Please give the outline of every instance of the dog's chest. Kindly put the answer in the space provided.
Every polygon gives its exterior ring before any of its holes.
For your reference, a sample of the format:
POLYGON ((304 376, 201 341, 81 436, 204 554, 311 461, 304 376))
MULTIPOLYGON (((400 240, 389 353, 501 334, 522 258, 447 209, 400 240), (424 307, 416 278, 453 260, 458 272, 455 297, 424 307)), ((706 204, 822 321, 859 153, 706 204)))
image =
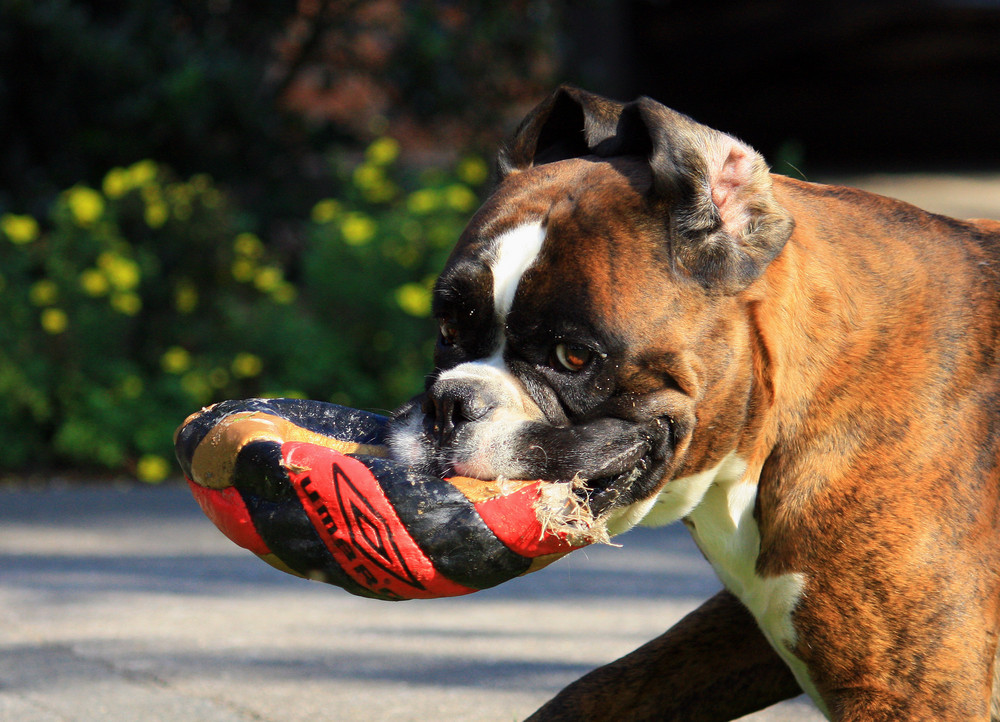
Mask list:
POLYGON ((825 709, 805 666, 792 652, 796 641, 796 633, 791 616, 802 595, 806 581, 805 574, 794 573, 765 577, 758 574, 756 568, 760 544, 760 534, 754 515, 757 487, 753 480, 720 474, 705 489, 700 501, 683 518, 695 541, 727 589, 737 596, 751 612, 771 644, 787 663, 802 688, 821 709, 825 709))

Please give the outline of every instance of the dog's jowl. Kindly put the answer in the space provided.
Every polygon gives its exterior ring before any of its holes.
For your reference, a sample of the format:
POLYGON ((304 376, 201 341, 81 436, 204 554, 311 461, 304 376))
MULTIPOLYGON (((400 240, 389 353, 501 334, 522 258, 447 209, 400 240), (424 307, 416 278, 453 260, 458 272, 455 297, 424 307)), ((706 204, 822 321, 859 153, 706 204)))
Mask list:
POLYGON ((535 720, 732 719, 805 690, 833 720, 989 720, 1000 601, 1000 222, 953 220, 858 190, 810 184, 774 175, 751 147, 645 98, 623 105, 571 88, 561 88, 532 112, 499 156, 497 187, 462 235, 436 286, 433 309, 440 327, 434 370, 425 393, 400 409, 392 424, 395 456, 432 474, 563 480, 610 531, 682 520, 727 588, 653 642, 577 681, 535 714, 535 720))

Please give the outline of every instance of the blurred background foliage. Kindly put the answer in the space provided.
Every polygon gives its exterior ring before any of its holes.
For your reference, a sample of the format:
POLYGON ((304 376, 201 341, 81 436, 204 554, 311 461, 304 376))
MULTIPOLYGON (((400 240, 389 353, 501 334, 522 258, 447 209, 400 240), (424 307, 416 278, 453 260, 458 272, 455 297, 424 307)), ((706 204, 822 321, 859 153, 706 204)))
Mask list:
POLYGON ((153 483, 173 474, 172 431, 188 414, 213 400, 259 395, 303 396, 385 412, 421 388, 431 354, 430 286, 489 179, 483 146, 495 144, 505 125, 548 89, 553 71, 550 3, 302 1, 298 3, 140 0, 0 0, 0 240, 0 472, 19 473, 61 469, 132 474, 153 483))
POLYGON ((478 200, 476 192, 487 176, 486 164, 476 156, 464 156, 453 169, 406 170, 398 164, 399 143, 385 136, 370 143, 361 163, 347 165, 340 195, 317 201, 302 224, 303 244, 292 258, 274 253, 253 230, 253 218, 204 173, 179 181, 170 170, 150 160, 111 169, 96 189, 79 183, 58 195, 43 218, 7 212, 0 217, 0 318, 0 432, 5 440, 3 462, 10 469, 57 465, 135 470, 145 480, 161 480, 169 471, 168 455, 173 428, 193 409, 221 398, 253 396, 300 396, 383 410, 419 389, 429 358, 427 318, 434 275, 478 200))
POLYGON ((488 158, 525 112, 562 80, 625 100, 644 93, 755 144, 779 171, 799 175, 826 170, 995 168, 1000 159, 995 119, 1000 111, 1000 0, 717 0, 508 0, 295 0, 0 0, 0 457, 0 475, 71 469, 160 480, 172 473, 171 433, 187 414, 217 399, 255 395, 301 395, 385 412, 421 388, 430 357, 429 286, 488 183, 488 158))

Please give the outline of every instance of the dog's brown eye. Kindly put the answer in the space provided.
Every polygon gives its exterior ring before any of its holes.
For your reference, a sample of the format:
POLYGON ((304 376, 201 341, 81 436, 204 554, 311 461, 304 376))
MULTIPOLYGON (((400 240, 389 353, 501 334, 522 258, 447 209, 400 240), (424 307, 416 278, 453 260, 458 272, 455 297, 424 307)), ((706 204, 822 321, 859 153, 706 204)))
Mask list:
POLYGON ((564 343, 560 343, 555 346, 554 351, 555 359, 562 368, 571 372, 577 372, 583 369, 590 361, 593 355, 593 352, 582 346, 564 343))
POLYGON ((443 346, 452 346, 456 342, 458 335, 458 328, 452 319, 444 318, 439 320, 440 339, 443 346))

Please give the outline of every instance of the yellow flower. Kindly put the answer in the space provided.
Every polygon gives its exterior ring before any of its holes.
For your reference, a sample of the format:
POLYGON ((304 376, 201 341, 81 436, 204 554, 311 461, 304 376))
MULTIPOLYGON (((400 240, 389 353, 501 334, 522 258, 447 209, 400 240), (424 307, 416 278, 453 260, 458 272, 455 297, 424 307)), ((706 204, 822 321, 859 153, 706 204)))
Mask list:
POLYGON ((367 164, 359 165, 354 171, 353 178, 355 186, 361 189, 366 200, 375 203, 385 202, 393 198, 396 194, 398 189, 385 175, 381 167, 367 164))
POLYGON ((430 315, 431 305, 431 292, 425 285, 414 283, 408 283, 396 288, 395 297, 397 303, 404 312, 413 316, 426 317, 430 315))
POLYGON ((385 177, 381 168, 374 165, 363 164, 356 167, 353 172, 352 176, 355 186, 361 189, 368 189, 376 186, 385 181, 385 177))
POLYGON ((259 375, 263 369, 263 362, 259 357, 251 353, 243 352, 236 355, 232 362, 231 367, 234 376, 238 378, 251 378, 259 375))
POLYGON ((67 315, 63 310, 56 308, 47 308, 41 312, 40 321, 42 328, 49 334, 56 335, 65 331, 68 326, 68 319, 67 315))
POLYGON ((112 169, 106 174, 102 184, 102 189, 105 195, 111 199, 116 199, 122 197, 132 189, 130 175, 124 168, 117 167, 112 169))
POLYGON ((191 365, 191 358, 189 352, 181 346, 172 346, 165 351, 161 357, 160 362, 164 371, 171 374, 179 374, 183 373, 189 369, 191 365))
POLYGON ((454 210, 461 212, 467 212, 472 210, 478 204, 478 198, 467 186, 460 184, 453 184, 444 189, 444 195, 447 205, 454 210))
POLYGON ((57 284, 48 279, 43 279, 33 283, 29 290, 29 298, 34 305, 39 306, 51 306, 58 300, 59 294, 59 290, 57 284))
POLYGON ((365 199, 372 203, 384 203, 393 199, 398 194, 398 187, 386 178, 382 183, 367 189, 363 192, 365 199))
POLYGON ((256 271, 256 267, 253 261, 243 258, 238 258, 231 264, 231 273, 235 280, 239 282, 248 282, 254 279, 256 271))
POLYGON ((253 282, 255 287, 260 291, 264 293, 269 293, 275 290, 283 280, 283 275, 281 269, 271 266, 266 266, 258 269, 254 275, 253 282))
POLYGON ((400 148, 399 143, 394 139, 390 137, 380 137, 370 144, 365 153, 367 160, 376 165, 388 165, 395 161, 399 154, 400 148))
POLYGON ((175 289, 174 300, 175 307, 177 311, 183 314, 189 314, 195 310, 198 304, 199 299, 197 290, 195 286, 191 281, 183 280, 178 283, 175 289))
POLYGON ((166 222, 169 216, 169 211, 167 205, 161 201, 147 202, 144 213, 144 218, 148 226, 153 229, 161 228, 166 222))
POLYGON ((110 252, 102 252, 97 259, 97 265, 103 271, 111 285, 116 289, 122 291, 128 291, 137 287, 141 278, 141 271, 139 266, 135 261, 110 252))
POLYGON ((464 182, 470 185, 476 186, 484 182, 487 178, 489 171, 487 164, 480 158, 476 156, 467 156, 460 161, 457 170, 458 177, 464 182))
POLYGON ((170 465, 168 461, 159 455, 148 454, 143 456, 138 460, 136 468, 137 477, 143 482, 152 483, 158 483, 166 479, 170 472, 170 465))
POLYGON ((142 300, 137 294, 128 292, 122 293, 113 293, 109 300, 111 307, 123 315, 134 316, 140 312, 142 307, 142 300))
POLYGON ((264 245, 257 235, 248 232, 244 232, 237 235, 233 243, 234 252, 239 255, 254 259, 260 258, 264 252, 264 245))
POLYGON ((72 216, 76 224, 81 227, 91 227, 103 215, 105 208, 104 200, 100 193, 86 186, 75 186, 65 192, 65 197, 72 216))
POLYGON ((312 221, 318 224, 326 224, 334 221, 339 214, 341 209, 340 203, 333 199, 324 199, 316 203, 313 208, 311 214, 312 221))
MULTIPOLYGON (((136 163, 126 169, 118 167, 111 169, 105 176, 102 183, 102 190, 109 199, 116 199, 139 187, 145 191, 156 178, 158 171, 158 165, 153 160, 144 160, 136 163)), ((158 189, 152 188, 155 193, 158 189)))
POLYGON ((412 192, 407 200, 407 207, 410 212, 420 215, 429 213, 439 207, 440 201, 438 193, 432 189, 422 189, 412 192))
POLYGON ((140 188, 145 186, 152 182, 156 178, 158 171, 158 166, 154 161, 146 159, 138 162, 132 165, 127 171, 128 183, 131 188, 140 188))
POLYGON ((80 286, 85 293, 92 297, 97 297, 105 295, 110 290, 110 284, 105 274, 95 268, 90 268, 81 272, 79 279, 80 286))
POLYGON ((35 240, 39 234, 39 227, 37 222, 32 216, 26 215, 17 215, 8 213, 0 217, 0 228, 11 242, 19 245, 29 243, 35 240))
POLYGON ((361 213, 354 212, 348 214, 343 220, 341 224, 341 233, 346 244, 356 246, 363 245, 372 240, 376 234, 377 230, 377 224, 373 219, 361 213))

